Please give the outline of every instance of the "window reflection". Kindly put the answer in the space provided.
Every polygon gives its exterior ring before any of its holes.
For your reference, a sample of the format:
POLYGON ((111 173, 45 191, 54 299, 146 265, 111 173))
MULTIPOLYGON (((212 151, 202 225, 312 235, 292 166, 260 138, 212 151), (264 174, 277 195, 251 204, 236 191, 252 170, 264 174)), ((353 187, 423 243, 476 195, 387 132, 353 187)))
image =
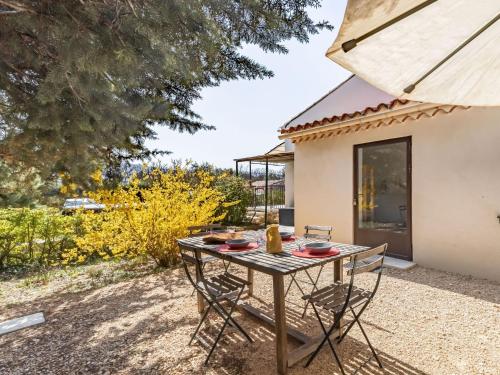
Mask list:
POLYGON ((407 146, 406 142, 370 145, 358 148, 358 224, 359 228, 395 231, 402 232, 407 231, 407 146))

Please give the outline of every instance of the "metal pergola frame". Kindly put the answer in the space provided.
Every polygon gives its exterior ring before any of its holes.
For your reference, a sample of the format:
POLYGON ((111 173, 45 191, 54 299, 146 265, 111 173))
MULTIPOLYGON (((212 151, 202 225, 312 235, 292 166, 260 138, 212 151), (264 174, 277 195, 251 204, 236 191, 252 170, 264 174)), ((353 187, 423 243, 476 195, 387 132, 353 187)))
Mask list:
POLYGON ((281 152, 276 151, 278 148, 284 145, 284 142, 275 147, 267 153, 262 155, 253 156, 242 158, 234 159, 235 163, 235 173, 237 177, 239 174, 239 167, 240 163, 245 162, 249 162, 249 168, 250 182, 252 177, 252 165, 265 165, 265 178, 264 201, 265 199, 264 212, 265 217, 264 222, 265 226, 267 226, 268 220, 268 182, 269 166, 278 166, 287 162, 290 162, 294 160, 294 151, 288 152, 287 151, 281 152))

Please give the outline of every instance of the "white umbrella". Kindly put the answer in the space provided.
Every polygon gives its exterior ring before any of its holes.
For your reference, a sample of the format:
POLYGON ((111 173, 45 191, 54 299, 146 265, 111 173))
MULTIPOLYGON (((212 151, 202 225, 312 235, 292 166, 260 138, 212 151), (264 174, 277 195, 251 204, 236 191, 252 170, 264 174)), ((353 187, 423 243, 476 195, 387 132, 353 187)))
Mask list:
POLYGON ((328 57, 373 85, 397 97, 423 102, 475 106, 500 106, 500 0, 349 0, 343 22, 336 40, 326 53, 328 57))

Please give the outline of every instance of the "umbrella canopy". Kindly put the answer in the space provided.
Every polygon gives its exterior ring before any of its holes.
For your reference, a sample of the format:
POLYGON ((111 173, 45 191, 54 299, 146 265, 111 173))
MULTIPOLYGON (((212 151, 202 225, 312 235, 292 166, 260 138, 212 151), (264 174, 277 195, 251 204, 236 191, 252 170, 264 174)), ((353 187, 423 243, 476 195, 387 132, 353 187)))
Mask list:
POLYGON ((472 106, 500 106, 500 0, 482 0, 478 1, 460 0, 349 0, 343 22, 336 40, 326 53, 328 57, 378 88, 399 98, 423 102, 472 106))

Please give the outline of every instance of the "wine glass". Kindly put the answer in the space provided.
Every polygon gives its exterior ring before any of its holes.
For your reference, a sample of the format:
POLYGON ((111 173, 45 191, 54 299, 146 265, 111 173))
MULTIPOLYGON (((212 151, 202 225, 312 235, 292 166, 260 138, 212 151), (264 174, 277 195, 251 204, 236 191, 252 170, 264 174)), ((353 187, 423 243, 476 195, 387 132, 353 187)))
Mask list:
POLYGON ((263 246, 264 245, 266 241, 266 237, 265 232, 258 231, 256 234, 256 241, 259 247, 263 246))
POLYGON ((304 250, 304 242, 302 238, 297 236, 295 238, 295 245, 296 245, 299 252, 303 252, 304 250))

